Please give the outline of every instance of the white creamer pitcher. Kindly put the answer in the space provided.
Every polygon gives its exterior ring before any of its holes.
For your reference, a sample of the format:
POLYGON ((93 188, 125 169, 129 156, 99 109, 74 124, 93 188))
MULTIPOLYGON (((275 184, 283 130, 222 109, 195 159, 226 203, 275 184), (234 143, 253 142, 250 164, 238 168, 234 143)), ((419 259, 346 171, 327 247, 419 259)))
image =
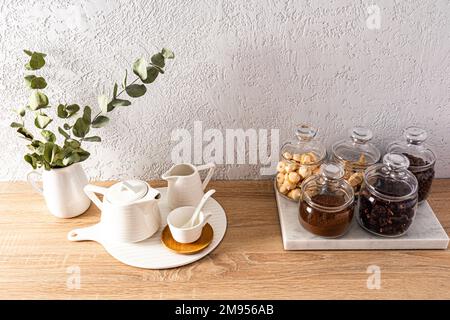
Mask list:
POLYGON ((162 175, 162 179, 168 181, 167 201, 170 208, 173 209, 183 206, 196 206, 200 201, 204 194, 204 191, 214 172, 215 168, 215 164, 211 163, 203 165, 197 167, 191 164, 185 163, 172 166, 167 172, 162 175), (203 170, 209 170, 203 182, 201 180, 199 172, 203 170))

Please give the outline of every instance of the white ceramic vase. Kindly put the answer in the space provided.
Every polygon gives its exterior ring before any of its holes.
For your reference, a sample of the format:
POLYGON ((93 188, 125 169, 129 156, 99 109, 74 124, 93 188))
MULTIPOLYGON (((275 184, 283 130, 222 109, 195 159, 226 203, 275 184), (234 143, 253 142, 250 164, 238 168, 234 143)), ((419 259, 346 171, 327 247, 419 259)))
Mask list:
POLYGON ((37 171, 32 171, 28 173, 27 178, 28 182, 40 193, 44 196, 49 211, 55 216, 61 218, 71 218, 79 215, 83 213, 89 208, 91 201, 83 190, 88 183, 87 177, 80 163, 76 163, 67 167, 57 169, 45 170, 41 173, 37 171), (42 189, 37 183, 33 176, 38 176, 42 178, 42 189))

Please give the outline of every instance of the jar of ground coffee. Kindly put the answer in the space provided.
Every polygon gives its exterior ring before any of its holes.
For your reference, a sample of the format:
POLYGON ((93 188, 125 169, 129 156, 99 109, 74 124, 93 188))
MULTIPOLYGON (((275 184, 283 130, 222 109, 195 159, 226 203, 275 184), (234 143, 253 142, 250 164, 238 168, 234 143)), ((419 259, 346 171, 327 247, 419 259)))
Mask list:
POLYGON ((435 172, 434 167, 436 159, 435 155, 432 150, 428 148, 426 144, 424 143, 427 138, 427 132, 421 128, 412 126, 405 129, 404 134, 405 140, 403 141, 394 142, 388 146, 388 152, 400 153, 406 156, 409 160, 410 165, 408 169, 414 174, 418 181, 418 201, 420 203, 426 200, 430 191, 435 172))
POLYGON ((338 141, 332 145, 332 154, 333 160, 342 164, 344 168, 344 179, 346 179, 354 189, 355 192, 358 193, 363 180, 364 170, 379 161, 381 156, 380 152, 376 146, 370 142, 373 136, 372 132, 370 129, 363 127, 355 127, 350 130, 350 139, 346 139, 338 141))
POLYGON ((354 193, 353 189, 348 182, 343 179, 344 170, 341 164, 335 163, 326 163, 321 165, 319 173, 310 177, 303 182, 301 186, 301 195, 299 205, 299 219, 300 223, 305 229, 314 234, 322 237, 333 238, 341 236, 346 232, 351 224, 354 212, 354 193))
POLYGON ((360 225, 369 232, 379 235, 389 237, 396 237, 405 234, 413 222, 417 208, 418 198, 418 182, 414 175, 408 170, 409 164, 408 158, 402 154, 388 153, 383 158, 383 163, 374 165, 370 167, 365 171, 363 183, 359 194, 357 210, 357 219, 360 225))

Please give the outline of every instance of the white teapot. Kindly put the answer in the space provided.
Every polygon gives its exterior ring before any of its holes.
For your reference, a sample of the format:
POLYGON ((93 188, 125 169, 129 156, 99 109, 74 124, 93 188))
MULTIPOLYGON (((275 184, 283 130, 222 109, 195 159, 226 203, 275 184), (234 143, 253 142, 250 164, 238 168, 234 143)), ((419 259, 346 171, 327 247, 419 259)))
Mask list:
POLYGON ((149 184, 143 181, 135 180, 127 180, 115 184, 108 188, 91 185, 84 186, 84 190, 87 195, 97 206, 101 211, 101 222, 103 235, 113 240, 128 242, 136 242, 144 240, 153 235, 159 228, 161 224, 161 218, 157 200, 161 197, 158 190, 151 188, 149 184), (104 195, 102 202, 95 193, 104 195))

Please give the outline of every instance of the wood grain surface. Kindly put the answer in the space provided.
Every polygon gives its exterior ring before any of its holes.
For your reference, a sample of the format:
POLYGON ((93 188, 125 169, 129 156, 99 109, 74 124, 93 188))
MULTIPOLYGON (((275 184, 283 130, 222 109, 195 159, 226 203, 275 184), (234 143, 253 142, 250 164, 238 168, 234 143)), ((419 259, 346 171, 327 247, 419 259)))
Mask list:
MULTIPOLYGON (((66 220, 55 218, 47 212, 43 198, 32 190, 26 183, 0 183, 0 299, 107 299, 226 299, 318 299, 325 298, 338 299, 421 298, 450 299, 450 250, 420 251, 331 251, 289 252, 283 250, 272 181, 214 181, 209 186, 217 190, 214 196, 225 209, 228 219, 228 229, 223 241, 211 254, 199 261, 183 267, 158 271, 138 269, 124 265, 114 259, 96 242, 73 243, 66 240, 67 231, 91 225, 99 221, 99 211, 93 204, 88 211, 80 217, 66 220), (368 266, 377 265, 381 271, 381 287, 377 289, 367 289, 368 266)), ((450 180, 435 180, 429 201, 446 232, 450 232, 450 180)), ((151 182, 152 186, 165 186, 164 182, 151 182)), ((112 183, 99 183, 106 186, 112 183)))

